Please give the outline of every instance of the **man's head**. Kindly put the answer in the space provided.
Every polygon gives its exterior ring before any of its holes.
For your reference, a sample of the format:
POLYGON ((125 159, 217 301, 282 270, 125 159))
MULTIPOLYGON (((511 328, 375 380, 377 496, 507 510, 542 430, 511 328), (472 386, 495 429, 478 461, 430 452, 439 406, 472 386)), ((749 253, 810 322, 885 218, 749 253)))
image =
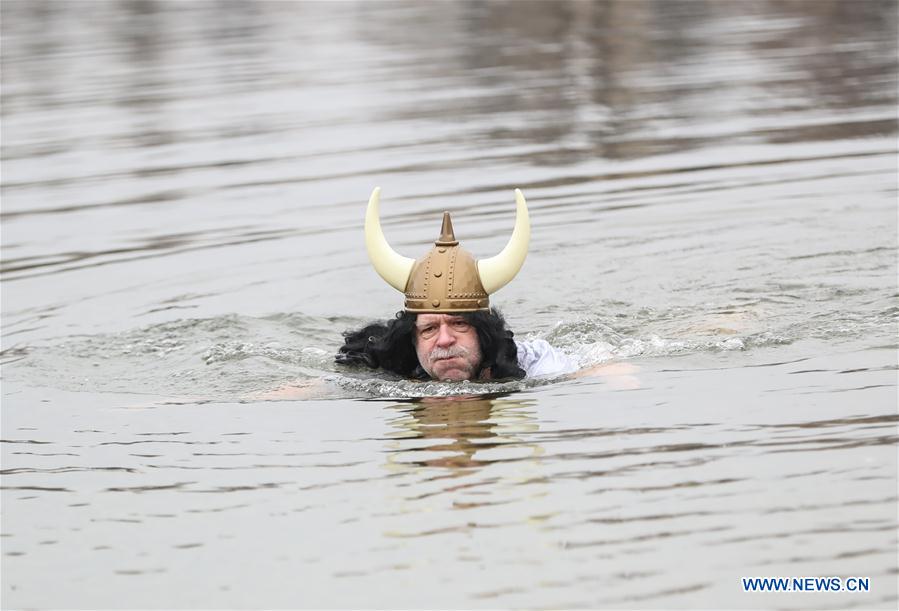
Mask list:
POLYGON ((489 297, 513 279, 526 259, 530 235, 530 223, 526 201, 520 190, 515 189, 516 211, 515 227, 505 248, 493 257, 478 260, 461 246, 455 236, 449 212, 445 212, 440 234, 431 249, 418 260, 405 257, 394 251, 385 238, 380 223, 380 188, 375 188, 370 197, 365 218, 365 244, 373 267, 388 284, 405 295, 404 312, 385 324, 371 324, 359 330, 345 333, 345 342, 335 359, 342 364, 362 364, 419 379, 457 380, 522 378, 526 374, 518 365, 516 344, 501 315, 489 306, 489 297))
POLYGON ((432 378, 444 381, 456 381, 472 379, 478 374, 482 358, 480 343, 477 331, 465 317, 451 314, 418 314, 413 335, 416 352, 420 365, 432 378))

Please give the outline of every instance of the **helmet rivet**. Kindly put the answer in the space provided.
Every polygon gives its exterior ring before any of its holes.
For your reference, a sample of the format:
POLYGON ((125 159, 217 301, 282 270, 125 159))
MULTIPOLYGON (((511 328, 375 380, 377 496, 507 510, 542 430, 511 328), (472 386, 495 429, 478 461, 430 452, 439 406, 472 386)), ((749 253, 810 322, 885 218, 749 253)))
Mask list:
POLYGON ((436 271, 434 274, 435 277, 441 277, 442 273, 441 271, 436 271))
POLYGON ((440 301, 438 300, 433 300, 432 303, 433 307, 437 308, 440 304, 440 301))

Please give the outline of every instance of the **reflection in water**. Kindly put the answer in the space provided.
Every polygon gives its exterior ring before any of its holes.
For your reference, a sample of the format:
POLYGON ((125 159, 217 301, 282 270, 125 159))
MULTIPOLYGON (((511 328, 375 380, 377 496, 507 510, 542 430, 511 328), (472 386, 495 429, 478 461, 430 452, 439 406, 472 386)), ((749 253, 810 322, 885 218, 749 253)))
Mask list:
MULTIPOLYGON (((428 6, 429 17, 418 19, 415 34, 402 27, 378 28, 373 22, 362 26, 366 39, 387 48, 406 47, 411 54, 440 40, 450 49, 409 67, 424 79, 453 78, 467 94, 462 104, 458 92, 431 95, 424 101, 391 107, 386 117, 392 120, 435 119, 459 115, 479 127, 477 137, 493 145, 541 146, 523 156, 523 161, 538 167, 588 162, 597 158, 623 160, 703 148, 723 140, 777 142, 826 141, 846 136, 833 133, 832 121, 822 110, 881 109, 896 102, 894 81, 877 76, 895 72, 896 6, 895 2, 757 2, 670 2, 646 0, 611 0, 602 2, 489 2, 472 11, 453 5, 428 6), (471 36, 457 46, 446 40, 446 22, 462 23, 471 36), (804 129, 795 133, 779 121, 787 115, 804 129)), ((897 121, 875 116, 852 118, 857 128, 881 135, 895 132, 897 121)), ((409 16, 397 12, 395 20, 409 16)))
POLYGON ((495 462, 495 458, 476 458, 476 454, 514 443, 516 448, 526 447, 529 455, 541 454, 539 446, 526 444, 516 435, 538 430, 536 420, 529 408, 534 401, 462 396, 422 398, 392 406, 402 415, 391 422, 399 431, 391 436, 403 440, 393 443, 388 460, 389 465, 410 464, 465 470, 495 462), (411 439, 431 442, 411 444, 406 441, 411 439))

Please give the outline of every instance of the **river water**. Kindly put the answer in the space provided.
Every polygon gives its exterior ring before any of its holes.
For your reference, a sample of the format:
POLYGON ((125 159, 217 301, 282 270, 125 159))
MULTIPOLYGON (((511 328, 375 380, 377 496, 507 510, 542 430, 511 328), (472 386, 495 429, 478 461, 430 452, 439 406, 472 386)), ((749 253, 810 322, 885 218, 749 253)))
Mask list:
POLYGON ((2 595, 4 608, 435 608, 897 608, 897 12, 895 2, 266 2, 60 2, 5 0, 2 5, 2 595), (397 251, 417 258, 438 235, 442 210, 452 210, 457 237, 480 258, 500 251, 513 228, 515 187, 529 198, 533 234, 529 258, 517 279, 493 297, 519 338, 544 338, 587 366, 609 364, 602 376, 505 384, 420 384, 336 366, 331 360, 345 330, 394 314, 403 300, 369 268, 361 232, 365 203, 374 185, 381 186, 384 231, 397 251), (867 577, 869 592, 744 593, 740 577, 833 577, 867 577), (273 388, 316 381, 307 400, 271 400, 273 388))

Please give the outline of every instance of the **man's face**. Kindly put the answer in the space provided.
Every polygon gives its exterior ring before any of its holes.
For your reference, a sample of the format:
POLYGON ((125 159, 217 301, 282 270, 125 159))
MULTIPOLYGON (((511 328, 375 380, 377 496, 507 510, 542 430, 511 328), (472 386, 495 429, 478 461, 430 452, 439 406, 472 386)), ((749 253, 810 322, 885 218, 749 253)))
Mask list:
POLYGON ((451 380, 469 380, 475 375, 482 358, 477 332, 463 317, 447 314, 419 314, 415 324, 415 342, 418 359, 423 368, 434 378, 442 381, 451 380))

